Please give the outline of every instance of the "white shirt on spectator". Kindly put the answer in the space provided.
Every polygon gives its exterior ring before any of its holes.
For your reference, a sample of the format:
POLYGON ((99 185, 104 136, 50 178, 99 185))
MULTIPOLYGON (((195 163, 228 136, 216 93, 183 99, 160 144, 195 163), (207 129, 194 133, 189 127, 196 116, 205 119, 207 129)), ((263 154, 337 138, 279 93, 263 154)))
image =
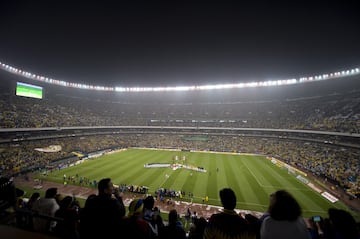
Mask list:
POLYGON ((265 218, 261 226, 260 235, 261 233, 261 239, 290 239, 288 238, 295 239, 311 239, 310 234, 304 221, 301 217, 294 221, 288 221, 284 220, 284 221, 275 220, 269 216, 269 217, 265 218))
MULTIPOLYGON (((35 202, 33 206, 33 210, 39 214, 42 215, 47 216, 54 217, 56 211, 60 208, 58 204, 55 199, 56 198, 41 198, 35 202)), ((56 221, 51 221, 47 219, 35 216, 34 218, 33 216, 33 222, 34 230, 36 231, 43 232, 47 232, 56 225, 56 221)))

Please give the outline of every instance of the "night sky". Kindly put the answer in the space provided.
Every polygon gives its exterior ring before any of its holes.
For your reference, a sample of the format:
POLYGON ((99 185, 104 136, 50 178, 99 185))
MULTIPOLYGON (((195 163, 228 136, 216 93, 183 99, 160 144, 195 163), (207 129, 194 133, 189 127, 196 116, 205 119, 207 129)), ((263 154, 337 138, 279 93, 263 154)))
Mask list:
POLYGON ((193 85, 274 79, 292 78, 336 71, 360 66, 360 10, 355 1, 253 1, 245 4, 240 1, 150 1, 144 2, 134 1, 117 3, 102 1, 47 1, 0 1, 0 61, 27 71, 65 81, 113 86, 158 86, 193 85))

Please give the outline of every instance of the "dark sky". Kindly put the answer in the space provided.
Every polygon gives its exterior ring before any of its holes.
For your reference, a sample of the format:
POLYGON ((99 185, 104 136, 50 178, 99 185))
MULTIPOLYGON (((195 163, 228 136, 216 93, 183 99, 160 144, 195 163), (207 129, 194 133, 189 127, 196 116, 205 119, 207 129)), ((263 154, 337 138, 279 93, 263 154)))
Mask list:
POLYGON ((299 77, 356 67, 360 66, 360 10, 355 1, 254 1, 250 4, 242 1, 150 1, 144 2, 134 1, 100 2, 84 1, 47 1, 0 1, 0 61, 34 73, 72 82, 82 82, 113 86, 149 86, 207 84, 299 77))

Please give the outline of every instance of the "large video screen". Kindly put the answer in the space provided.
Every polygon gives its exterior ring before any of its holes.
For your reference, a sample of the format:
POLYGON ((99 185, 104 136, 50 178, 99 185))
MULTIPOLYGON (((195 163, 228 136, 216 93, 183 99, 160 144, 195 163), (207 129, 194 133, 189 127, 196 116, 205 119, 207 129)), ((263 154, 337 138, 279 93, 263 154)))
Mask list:
POLYGON ((21 96, 33 98, 42 99, 43 97, 43 89, 42 87, 29 84, 25 83, 17 82, 16 90, 16 94, 17 96, 21 96))

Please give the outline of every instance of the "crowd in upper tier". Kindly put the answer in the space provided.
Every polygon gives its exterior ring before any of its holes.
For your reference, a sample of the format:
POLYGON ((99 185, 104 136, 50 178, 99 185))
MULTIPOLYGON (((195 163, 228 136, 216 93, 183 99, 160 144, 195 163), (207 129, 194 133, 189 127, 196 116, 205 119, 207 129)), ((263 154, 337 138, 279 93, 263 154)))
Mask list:
POLYGON ((5 88, 0 91, 0 128, 25 128, 79 126, 127 126, 131 125, 142 126, 184 126, 265 128, 286 129, 305 129, 354 133, 360 133, 360 88, 356 80, 352 87, 343 82, 344 89, 337 85, 332 88, 321 91, 324 87, 317 85, 318 89, 310 85, 303 86, 299 85, 292 88, 261 89, 208 92, 164 93, 157 97, 155 93, 124 95, 101 95, 84 91, 79 93, 46 88, 44 100, 16 96, 5 88))

